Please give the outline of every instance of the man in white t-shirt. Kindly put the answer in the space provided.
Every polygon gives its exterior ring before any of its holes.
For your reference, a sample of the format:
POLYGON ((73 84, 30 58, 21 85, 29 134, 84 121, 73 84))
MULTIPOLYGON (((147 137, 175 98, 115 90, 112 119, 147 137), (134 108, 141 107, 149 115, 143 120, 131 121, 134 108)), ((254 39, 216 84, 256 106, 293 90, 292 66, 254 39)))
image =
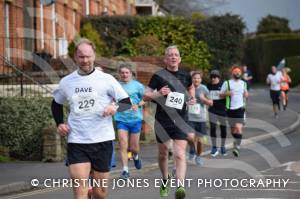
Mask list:
POLYGON ((270 84, 270 95, 272 102, 273 106, 273 110, 275 118, 279 117, 278 116, 278 112, 280 109, 280 95, 281 93, 280 89, 280 85, 282 77, 282 73, 279 71, 276 70, 278 69, 274 66, 271 67, 271 72, 272 73, 268 74, 266 81, 269 86, 270 84))
POLYGON ((247 86, 245 81, 241 80, 242 76, 242 69, 238 66, 233 66, 231 71, 232 73, 232 79, 228 80, 224 82, 221 88, 220 95, 226 98, 226 106, 228 121, 230 125, 231 129, 231 133, 234 138, 234 143, 233 154, 238 158, 240 151, 240 147, 242 139, 242 129, 245 122, 245 103, 248 96, 247 86))
POLYGON ((62 136, 68 136, 67 155, 67 161, 71 178, 81 185, 79 186, 74 186, 74 198, 88 198, 88 184, 86 180, 89 178, 90 172, 94 180, 101 181, 100 186, 93 186, 93 197, 101 199, 105 198, 107 194, 107 187, 104 182, 108 180, 113 147, 112 142, 115 138, 115 134, 112 122, 112 117, 116 112, 129 109, 131 106, 130 100, 127 94, 122 88, 115 78, 110 75, 98 70, 94 69, 95 53, 95 47, 93 43, 86 39, 81 39, 75 47, 75 52, 74 57, 79 69, 65 77, 60 81, 59 86, 54 92, 54 99, 52 102, 52 113, 56 123, 58 133, 62 136), (63 122, 63 105, 66 100, 70 107, 67 124, 63 122), (117 106, 114 102, 119 102, 120 106, 117 106))

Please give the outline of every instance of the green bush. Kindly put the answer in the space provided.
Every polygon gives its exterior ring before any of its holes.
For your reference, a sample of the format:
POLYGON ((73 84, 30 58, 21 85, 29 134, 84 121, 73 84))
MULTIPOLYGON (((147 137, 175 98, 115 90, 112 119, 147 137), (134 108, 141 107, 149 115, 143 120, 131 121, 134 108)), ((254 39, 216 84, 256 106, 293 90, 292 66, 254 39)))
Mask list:
POLYGON ((206 18, 202 13, 195 13, 192 18, 186 18, 173 16, 163 17, 144 17, 122 16, 88 17, 83 20, 82 24, 90 22, 102 37, 110 51, 110 56, 133 56, 156 55, 163 53, 163 49, 170 45, 177 45, 180 49, 184 64, 190 65, 194 68, 207 70, 213 65, 219 68, 229 66, 233 63, 240 61, 242 53, 243 33, 245 25, 239 16, 229 14, 222 16, 218 16, 206 18))
POLYGON ((180 44, 179 49, 181 50, 182 54, 182 62, 187 65, 193 70, 198 70, 207 71, 209 70, 211 66, 209 61, 211 56, 208 50, 207 44, 205 42, 201 41, 194 41, 189 45, 185 45, 181 46, 180 44))
POLYGON ((68 48, 68 53, 69 57, 73 58, 74 57, 75 49, 75 44, 80 38, 79 34, 78 36, 77 34, 71 43, 69 43, 68 48))
POLYGON ((87 38, 93 42, 95 44, 96 48, 96 54, 99 56, 105 56, 109 54, 108 51, 106 44, 103 40, 101 36, 95 29, 90 22, 88 22, 83 25, 80 31, 81 38, 82 37, 83 37, 87 38))
MULTIPOLYGON (((210 68, 209 60, 210 56, 206 43, 202 41, 196 41, 194 35, 195 31, 194 27, 187 18, 170 16, 171 17, 148 17, 138 18, 135 33, 133 39, 130 39, 129 42, 134 41, 134 38, 138 38, 144 35, 155 35, 159 40, 163 49, 171 45, 177 45, 180 51, 182 58, 183 64, 188 65, 194 68, 201 69, 206 69, 210 68)), ((158 50, 162 53, 163 53, 163 50, 158 50)), ((136 55, 142 55, 141 53, 136 55)))
POLYGON ((128 51, 129 55, 132 56, 138 56, 136 55, 145 56, 158 56, 162 54, 163 50, 161 46, 161 43, 156 35, 142 35, 138 37, 130 39, 124 44, 123 49, 127 51, 128 51))
POLYGON ((300 71, 300 56, 296 56, 292 57, 288 57, 286 58, 286 62, 287 68, 288 66, 291 70, 291 73, 288 74, 290 75, 292 82, 292 86, 296 86, 300 85, 300 75, 299 77, 300 71))
POLYGON ((132 37, 135 31, 136 22, 138 17, 128 16, 101 16, 103 17, 95 16, 91 16, 84 18, 81 22, 81 27, 85 24, 90 22, 95 30, 98 32, 108 48, 108 56, 117 56, 123 53, 122 50, 123 45, 127 42, 128 38, 132 37))
POLYGON ((52 116, 51 115, 50 106, 51 98, 0 98, 0 111, 1 109, 0 118, 1 121, 0 126, 0 146, 9 147, 9 152, 11 157, 23 160, 40 160, 42 153, 42 137, 41 133, 43 128, 50 124, 52 116))
POLYGON ((109 54, 106 44, 102 39, 99 33, 93 28, 91 23, 89 22, 83 25, 80 31, 80 36, 76 36, 73 42, 70 43, 68 47, 68 53, 70 57, 73 57, 75 49, 75 43, 81 38, 79 37, 83 37, 88 39, 94 43, 96 47, 96 55, 99 56, 108 56, 109 54))
POLYGON ((290 33, 291 31, 288 24, 289 23, 288 19, 270 15, 267 16, 263 18, 262 18, 257 27, 257 34, 274 33, 290 33))
POLYGON ((210 17, 205 20, 194 20, 193 23, 195 27, 195 35, 196 39, 202 41, 206 42, 209 48, 209 51, 212 56, 210 63, 216 68, 222 69, 221 68, 230 66, 234 63, 239 62, 242 56, 243 32, 245 25, 241 18, 237 15, 226 14, 222 16, 216 16, 210 17))
POLYGON ((263 82, 265 81, 265 77, 270 70, 271 65, 277 65, 282 59, 287 57, 300 55, 300 47, 299 49, 300 41, 300 34, 263 34, 251 39, 248 39, 245 44, 244 62, 253 69, 254 77, 257 81, 263 82))
POLYGON ((210 67, 209 63, 210 55, 206 44, 202 41, 197 41, 194 36, 195 30, 194 26, 189 20, 182 17, 176 17, 172 16, 168 17, 123 17, 117 16, 119 17, 90 17, 85 19, 83 23, 91 22, 104 39, 109 49, 112 49, 111 56, 128 56, 161 55, 166 47, 170 45, 177 45, 180 49, 184 64, 192 65, 201 69, 206 69, 210 67))

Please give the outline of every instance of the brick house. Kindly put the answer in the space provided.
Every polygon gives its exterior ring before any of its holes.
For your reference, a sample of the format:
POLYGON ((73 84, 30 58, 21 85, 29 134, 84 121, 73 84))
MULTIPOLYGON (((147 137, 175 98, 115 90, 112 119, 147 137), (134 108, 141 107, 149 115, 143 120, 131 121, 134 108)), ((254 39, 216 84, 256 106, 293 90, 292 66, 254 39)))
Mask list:
MULTIPOLYGON (((79 32, 81 18, 88 15, 136 15, 134 0, 23 0, 1 0, 0 3, 0 58, 6 57, 5 58, 19 66, 23 66, 26 61, 32 60, 32 52, 38 53, 45 52, 55 58, 57 57, 66 55, 68 43, 73 40, 74 36, 79 32)), ((0 60, 0 74, 6 73, 4 61, 0 60)))

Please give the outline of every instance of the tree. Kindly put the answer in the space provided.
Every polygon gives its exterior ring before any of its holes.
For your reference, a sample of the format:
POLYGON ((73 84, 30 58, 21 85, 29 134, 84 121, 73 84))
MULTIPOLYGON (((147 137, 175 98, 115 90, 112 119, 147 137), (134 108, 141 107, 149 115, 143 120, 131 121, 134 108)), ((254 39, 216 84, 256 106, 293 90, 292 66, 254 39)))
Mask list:
POLYGON ((269 15, 261 19, 257 27, 257 34, 272 33, 287 33, 291 32, 291 30, 288 24, 289 23, 288 19, 276 16, 269 15))
POLYGON ((222 6, 228 3, 228 0, 155 0, 159 5, 161 7, 166 10, 171 14, 173 15, 188 16, 195 12, 202 12, 206 14, 207 14, 217 7, 222 6))
POLYGON ((212 55, 211 63, 214 67, 219 69, 230 66, 234 63, 240 61, 242 50, 243 36, 243 32, 245 25, 240 16, 236 15, 226 14, 227 15, 210 17, 203 21, 194 21, 195 30, 195 34, 196 40, 206 42, 209 48, 209 51, 212 55))

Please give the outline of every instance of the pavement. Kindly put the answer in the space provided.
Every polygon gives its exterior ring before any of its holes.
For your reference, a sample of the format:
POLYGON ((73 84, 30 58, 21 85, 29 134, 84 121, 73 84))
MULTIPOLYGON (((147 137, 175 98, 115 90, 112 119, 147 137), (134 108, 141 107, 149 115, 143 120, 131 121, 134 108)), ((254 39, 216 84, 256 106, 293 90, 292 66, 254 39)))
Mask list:
MULTIPOLYGON (((265 89, 255 89, 250 97, 247 110, 247 122, 244 131, 244 138, 243 145, 246 145, 255 141, 260 141, 272 137, 274 137, 279 140, 282 145, 284 145, 284 139, 280 136, 294 131, 300 125, 300 117, 298 113, 292 110, 288 109, 285 111, 281 111, 278 119, 275 119, 272 114, 272 109, 270 104, 264 104, 259 99, 260 92, 265 92, 265 89)), ((1 199, 8 195, 26 191, 29 191, 37 188, 31 185, 32 182, 43 182, 46 178, 59 179, 69 178, 67 167, 65 167, 63 162, 54 163, 32 162, 12 162, 10 163, 0 163, 0 197, 1 199)), ((157 148, 156 144, 150 143, 141 145, 141 155, 143 162, 143 170, 147 170, 158 169, 157 158, 157 148)), ((116 167, 112 169, 111 174, 112 178, 118 177, 121 172, 121 166, 119 160, 116 167)), ((230 149, 232 145, 231 135, 228 134, 227 148, 230 149)), ((137 172, 134 168, 132 160, 129 165, 133 175, 137 172)), ((205 149, 204 155, 208 155, 210 151, 209 144, 205 149)), ((41 189, 45 187, 37 187, 41 189)))

